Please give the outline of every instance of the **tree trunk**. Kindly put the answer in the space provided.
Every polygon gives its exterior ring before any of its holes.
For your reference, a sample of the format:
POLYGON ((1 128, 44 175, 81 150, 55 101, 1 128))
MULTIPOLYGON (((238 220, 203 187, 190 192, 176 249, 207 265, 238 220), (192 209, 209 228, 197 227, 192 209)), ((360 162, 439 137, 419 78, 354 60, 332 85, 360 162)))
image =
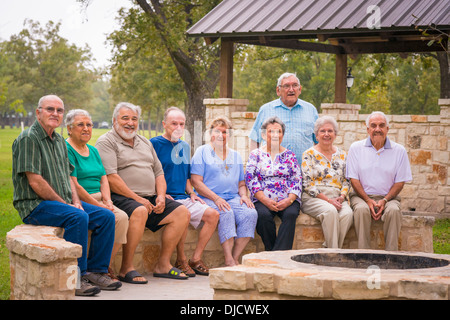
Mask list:
POLYGON ((164 3, 156 0, 151 0, 152 8, 146 0, 136 0, 139 5, 149 16, 152 20, 156 29, 160 32, 160 36, 183 82, 187 95, 187 103, 185 112, 186 116, 186 139, 191 147, 191 153, 195 152, 196 148, 203 143, 203 134, 205 127, 205 113, 206 109, 203 104, 203 100, 206 96, 208 92, 213 92, 219 80, 219 75, 218 52, 217 55, 217 61, 213 61, 210 65, 205 79, 203 79, 196 69, 195 64, 199 62, 193 58, 180 46, 174 46, 168 42, 169 27, 167 21, 162 9, 164 3))
POLYGON ((450 57, 450 53, 448 52, 443 51, 441 52, 437 52, 438 62, 439 60, 440 74, 440 98, 443 99, 449 99, 450 97, 450 65, 449 61, 450 57))
POLYGON ((206 108, 203 103, 204 93, 200 91, 190 90, 186 89, 188 98, 185 112, 186 116, 186 131, 185 135, 186 141, 190 144, 191 148, 191 157, 196 149, 203 144, 203 137, 205 129, 205 122, 206 108))
POLYGON ((151 112, 149 109, 147 113, 148 125, 149 139, 153 138, 152 137, 151 124, 151 112))

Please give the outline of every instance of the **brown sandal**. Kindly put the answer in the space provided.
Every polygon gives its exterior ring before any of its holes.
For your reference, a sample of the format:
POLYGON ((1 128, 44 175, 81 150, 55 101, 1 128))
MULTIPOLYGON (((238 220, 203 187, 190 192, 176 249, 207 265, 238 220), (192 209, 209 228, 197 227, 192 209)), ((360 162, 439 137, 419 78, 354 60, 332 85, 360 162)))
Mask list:
POLYGON ((181 262, 177 260, 175 264, 175 267, 179 269, 186 275, 189 277, 195 277, 196 273, 192 270, 187 261, 183 261, 181 262))
POLYGON ((193 262, 194 261, 189 260, 189 266, 193 269, 196 274, 208 276, 209 274, 209 270, 206 266, 202 260, 197 261, 193 262))
POLYGON ((112 279, 114 280, 118 280, 118 278, 114 273, 113 269, 110 267, 108 267, 108 271, 107 275, 112 279))

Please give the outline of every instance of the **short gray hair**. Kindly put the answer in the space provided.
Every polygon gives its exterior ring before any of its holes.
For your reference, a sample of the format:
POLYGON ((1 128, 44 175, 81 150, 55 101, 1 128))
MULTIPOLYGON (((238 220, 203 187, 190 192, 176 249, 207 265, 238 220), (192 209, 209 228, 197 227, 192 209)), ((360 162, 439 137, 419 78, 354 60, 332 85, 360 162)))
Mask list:
POLYGON ((366 119, 366 126, 369 127, 370 120, 373 116, 378 115, 383 116, 385 119, 387 127, 389 127, 389 121, 385 113, 384 113, 380 111, 373 111, 366 119))
POLYGON ((114 119, 116 119, 119 113, 120 109, 125 108, 127 108, 138 114, 138 118, 140 118, 142 110, 140 106, 137 106, 131 103, 127 102, 121 102, 117 104, 113 112, 112 119, 114 124, 114 119))
POLYGON ((314 127, 314 133, 317 137, 318 133, 318 132, 321 127, 326 124, 330 124, 333 126, 336 136, 338 132, 338 124, 334 117, 325 115, 326 116, 319 117, 316 121, 314 127))
POLYGON ((92 121, 91 117, 88 111, 81 109, 73 109, 68 112, 66 116, 65 121, 66 126, 72 127, 76 116, 85 116, 89 118, 92 123, 92 121))
POLYGON ((294 73, 283 73, 278 79, 277 83, 277 87, 281 86, 281 83, 283 79, 293 76, 295 77, 299 84, 300 86, 300 81, 296 74, 294 73))
POLYGON ((261 128, 262 131, 267 129, 267 127, 268 125, 277 123, 281 125, 283 136, 285 133, 285 132, 286 127, 282 120, 277 117, 276 115, 265 120, 262 125, 261 128))
POLYGON ((41 97, 38 102, 38 107, 36 108, 41 109, 43 108, 43 105, 44 101, 50 98, 55 98, 60 100, 64 108, 64 103, 62 99, 56 95, 50 94, 51 95, 46 95, 41 97))
POLYGON ((177 111, 183 114, 184 117, 186 118, 185 114, 180 108, 173 106, 171 107, 169 107, 165 112, 163 118, 164 122, 166 122, 168 114, 172 111, 177 111))

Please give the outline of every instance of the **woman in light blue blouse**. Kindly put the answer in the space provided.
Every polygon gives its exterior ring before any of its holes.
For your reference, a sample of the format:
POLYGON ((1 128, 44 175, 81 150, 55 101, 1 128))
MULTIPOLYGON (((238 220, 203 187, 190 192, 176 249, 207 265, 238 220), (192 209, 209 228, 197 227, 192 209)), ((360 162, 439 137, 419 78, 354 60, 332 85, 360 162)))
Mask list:
POLYGON ((246 177, 246 183, 251 193, 258 215, 257 232, 261 237, 266 251, 277 250, 291 250, 295 233, 296 220, 299 214, 302 185, 301 170, 295 155, 292 151, 281 146, 285 130, 285 124, 277 117, 271 117, 264 121, 261 128, 263 138, 267 143, 252 151, 248 159, 246 177), (277 237, 274 216, 279 216, 282 222, 277 237))
POLYGON ((247 190, 244 180, 244 172, 242 159, 238 152, 227 147, 227 139, 232 128, 229 120, 225 118, 216 118, 211 125, 210 132, 211 136, 210 143, 203 145, 196 150, 191 162, 191 182, 199 196, 211 207, 219 211, 220 215, 218 227, 219 239, 224 251, 225 265, 230 266, 237 265, 239 258, 250 239, 254 237, 257 218, 257 214, 253 204, 247 195, 247 190))

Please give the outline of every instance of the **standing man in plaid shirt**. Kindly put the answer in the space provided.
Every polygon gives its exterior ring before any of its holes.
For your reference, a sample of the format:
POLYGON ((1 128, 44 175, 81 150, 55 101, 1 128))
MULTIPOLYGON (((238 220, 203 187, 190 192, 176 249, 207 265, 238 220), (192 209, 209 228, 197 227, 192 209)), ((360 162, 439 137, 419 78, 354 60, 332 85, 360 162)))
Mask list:
POLYGON ((276 89, 277 94, 279 98, 263 105, 260 109, 250 134, 250 149, 252 150, 258 147, 262 140, 261 135, 261 126, 265 119, 275 116, 281 119, 286 126, 286 132, 283 141, 281 145, 294 152, 298 160, 300 160, 304 151, 313 146, 317 142, 314 135, 314 124, 318 117, 318 113, 316 108, 312 104, 298 98, 301 93, 302 87, 299 80, 295 74, 291 73, 284 73, 279 77, 276 89))

